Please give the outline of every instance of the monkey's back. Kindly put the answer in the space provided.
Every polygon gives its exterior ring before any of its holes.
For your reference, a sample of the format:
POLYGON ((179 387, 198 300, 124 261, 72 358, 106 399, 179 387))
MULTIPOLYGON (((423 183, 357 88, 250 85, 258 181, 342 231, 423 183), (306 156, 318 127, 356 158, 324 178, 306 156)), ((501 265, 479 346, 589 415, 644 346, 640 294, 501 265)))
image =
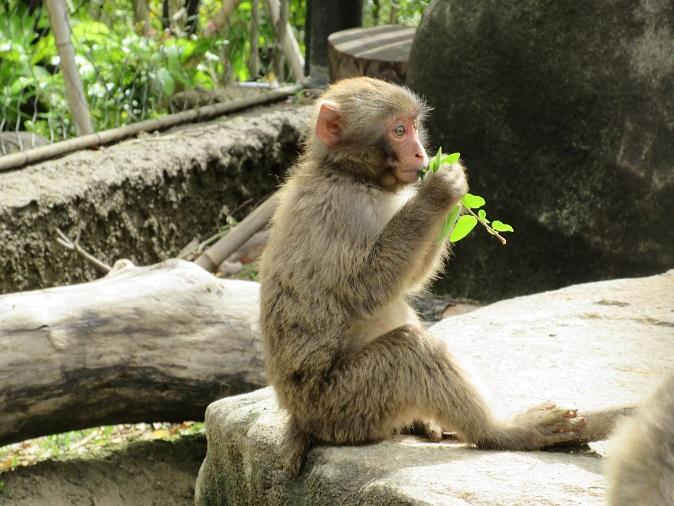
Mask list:
POLYGON ((351 300, 360 300, 354 275, 363 269, 369 253, 380 232, 401 203, 399 198, 341 176, 317 174, 312 167, 300 166, 280 191, 280 202, 273 217, 270 238, 262 258, 260 273, 261 289, 261 319, 268 379, 274 386, 295 385, 300 374, 305 379, 321 374, 333 364, 343 351, 343 336, 347 326, 360 315, 354 315, 351 300), (382 199, 391 199, 391 206, 381 206, 382 199))

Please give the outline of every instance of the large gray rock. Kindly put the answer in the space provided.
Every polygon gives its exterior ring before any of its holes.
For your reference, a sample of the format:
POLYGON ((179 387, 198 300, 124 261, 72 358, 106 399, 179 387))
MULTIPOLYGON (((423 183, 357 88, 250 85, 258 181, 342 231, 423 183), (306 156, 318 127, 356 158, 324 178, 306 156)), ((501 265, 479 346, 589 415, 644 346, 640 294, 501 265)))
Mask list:
POLYGON ((467 165, 472 191, 487 198, 487 210, 516 227, 505 250, 481 231, 457 246, 457 262, 449 265, 446 279, 453 281, 449 291, 486 301, 594 280, 656 273, 674 267, 674 81, 674 4, 669 0, 616 1, 538 0, 499 2, 488 0, 435 0, 427 10, 417 32, 410 58, 408 84, 427 98, 434 109, 429 120, 433 145, 460 152, 467 165))
MULTIPOLYGON (((197 505, 240 504, 284 504, 329 505, 337 504, 530 505, 602 504, 605 483, 600 470, 606 443, 593 443, 590 450, 570 452, 514 452, 482 451, 453 442, 432 443, 410 436, 398 436, 389 441, 373 445, 336 447, 318 446, 311 451, 303 473, 296 482, 286 480, 281 472, 279 449, 283 418, 277 407, 271 388, 225 399, 210 404, 206 416, 208 451, 197 481, 197 505)), ((593 283, 500 302, 467 314, 446 319, 431 328, 431 332, 446 339, 457 356, 468 359, 494 394, 494 403, 505 416, 550 398, 582 409, 596 409, 613 405, 635 403, 657 384, 674 362, 674 270, 664 274, 646 278, 593 283)))

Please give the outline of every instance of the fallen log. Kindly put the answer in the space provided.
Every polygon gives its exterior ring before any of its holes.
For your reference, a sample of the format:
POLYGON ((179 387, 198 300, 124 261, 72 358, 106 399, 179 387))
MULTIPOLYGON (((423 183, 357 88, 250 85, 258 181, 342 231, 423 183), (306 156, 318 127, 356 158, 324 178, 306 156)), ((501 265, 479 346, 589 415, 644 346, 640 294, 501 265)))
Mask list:
POLYGON ((258 285, 252 282, 218 279, 193 263, 179 260, 170 260, 148 267, 137 267, 128 261, 119 261, 108 276, 89 283, 0 296, 0 445, 48 434, 106 424, 163 421, 201 420, 209 403, 222 397, 255 389, 265 384, 258 320, 258 285))

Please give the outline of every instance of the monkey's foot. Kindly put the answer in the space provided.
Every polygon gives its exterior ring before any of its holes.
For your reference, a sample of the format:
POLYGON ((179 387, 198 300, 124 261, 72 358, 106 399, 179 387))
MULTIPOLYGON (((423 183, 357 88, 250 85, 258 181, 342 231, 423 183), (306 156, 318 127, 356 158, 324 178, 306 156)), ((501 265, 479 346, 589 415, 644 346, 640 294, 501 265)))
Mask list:
POLYGON ((505 446, 512 447, 511 449, 535 449, 579 440, 580 434, 586 423, 586 418, 577 416, 577 410, 573 409, 562 408, 551 402, 547 402, 531 408, 513 418, 510 425, 512 438, 505 442, 505 446))
POLYGON ((403 428, 399 431, 402 434, 408 434, 427 438, 432 442, 440 442, 444 438, 449 436, 448 432, 444 432, 440 426, 432 420, 428 419, 426 420, 417 420, 410 425, 403 428))

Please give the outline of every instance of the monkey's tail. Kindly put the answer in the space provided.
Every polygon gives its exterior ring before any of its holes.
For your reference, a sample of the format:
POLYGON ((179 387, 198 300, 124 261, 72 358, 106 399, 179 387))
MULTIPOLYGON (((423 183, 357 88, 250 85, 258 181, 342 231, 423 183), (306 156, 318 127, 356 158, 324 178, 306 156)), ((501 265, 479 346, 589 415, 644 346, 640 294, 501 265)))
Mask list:
POLYGON ((298 476, 307 454, 313 443, 313 439, 310 434, 301 429, 294 417, 291 416, 287 422, 282 444, 282 457, 283 467, 286 473, 293 479, 298 476))

